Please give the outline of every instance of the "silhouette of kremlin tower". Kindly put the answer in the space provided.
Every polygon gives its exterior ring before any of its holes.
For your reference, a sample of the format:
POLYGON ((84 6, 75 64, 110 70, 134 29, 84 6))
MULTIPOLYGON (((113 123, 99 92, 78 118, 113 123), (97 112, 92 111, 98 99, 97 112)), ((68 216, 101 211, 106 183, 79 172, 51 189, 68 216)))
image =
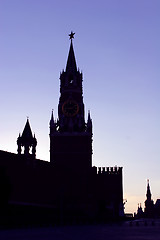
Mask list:
POLYGON ((24 153, 23 153, 25 156, 30 158, 31 156, 30 157, 30 152, 31 150, 31 154, 34 159, 35 159, 36 155, 36 149, 37 141, 34 134, 34 137, 33 137, 31 129, 28 118, 25 126, 25 127, 23 131, 22 135, 21 137, 19 133, 19 136, 17 140, 18 150, 18 154, 21 155, 22 153, 22 149, 24 146, 24 153))
MULTIPOLYGON (((14 223, 39 222, 47 222, 64 223, 75 222, 96 221, 100 222, 118 218, 124 216, 123 197, 122 174, 122 167, 98 167, 92 166, 92 120, 89 111, 87 121, 85 121, 85 109, 83 99, 83 92, 82 83, 83 77, 77 66, 73 46, 74 33, 72 31, 70 35, 70 47, 66 67, 60 74, 60 94, 58 108, 58 119, 56 120, 52 110, 50 122, 50 162, 44 161, 36 158, 36 152, 37 140, 32 133, 28 118, 23 131, 19 136, 17 140, 18 150, 18 155, 0 150, 0 184, 2 195, 0 204, 1 208, 2 219, 14 219, 14 223)), ((150 200, 151 196, 148 189, 146 205, 146 210, 151 206, 150 200)))
POLYGON ((53 111, 51 116, 50 125, 50 161, 57 167, 65 168, 70 169, 74 168, 74 171, 78 170, 85 171, 89 170, 92 166, 92 121, 90 117, 90 113, 88 113, 88 118, 87 123, 85 123, 84 114, 84 109, 82 85, 82 74, 77 68, 73 47, 72 38, 74 37, 74 33, 71 32, 70 37, 71 41, 69 53, 66 68, 60 75, 60 95, 58 107, 58 119, 56 123, 53 117, 53 111))
POLYGON ((139 218, 145 217, 146 218, 159 218, 160 216, 160 199, 157 199, 155 205, 154 202, 152 199, 152 196, 149 182, 149 178, 147 181, 147 190, 146 194, 145 207, 143 212, 142 208, 140 203, 140 207, 138 203, 138 206, 137 215, 135 215, 139 218))
POLYGON ((147 181, 147 191, 146 196, 147 198, 145 202, 145 210, 144 210, 146 218, 147 217, 153 217, 154 215, 154 203, 152 199, 151 198, 152 194, 151 193, 149 182, 149 178, 147 181))

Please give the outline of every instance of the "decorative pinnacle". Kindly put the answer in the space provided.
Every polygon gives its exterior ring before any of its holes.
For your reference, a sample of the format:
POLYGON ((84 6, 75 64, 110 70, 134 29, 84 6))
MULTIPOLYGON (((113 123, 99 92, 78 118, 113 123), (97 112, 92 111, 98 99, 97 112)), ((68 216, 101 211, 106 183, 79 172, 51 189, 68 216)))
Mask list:
POLYGON ((70 32, 69 36, 71 40, 74 38, 75 33, 71 31, 71 34, 70 32))

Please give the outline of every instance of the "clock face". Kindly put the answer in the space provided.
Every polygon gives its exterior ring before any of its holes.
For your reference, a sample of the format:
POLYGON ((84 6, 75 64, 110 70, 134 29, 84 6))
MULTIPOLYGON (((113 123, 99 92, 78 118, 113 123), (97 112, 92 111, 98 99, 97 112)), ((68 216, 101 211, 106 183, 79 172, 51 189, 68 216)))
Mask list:
POLYGON ((65 115, 68 117, 72 117, 76 115, 78 113, 79 109, 79 107, 76 101, 72 100, 69 100, 65 102, 64 103, 62 106, 62 111, 64 114, 65 115))

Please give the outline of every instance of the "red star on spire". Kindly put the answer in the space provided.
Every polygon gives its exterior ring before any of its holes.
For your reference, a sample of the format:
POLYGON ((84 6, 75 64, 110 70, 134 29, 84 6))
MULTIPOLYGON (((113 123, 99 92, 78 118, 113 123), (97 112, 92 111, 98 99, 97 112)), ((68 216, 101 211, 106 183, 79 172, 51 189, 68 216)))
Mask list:
POLYGON ((70 39, 73 39, 75 34, 75 33, 71 31, 71 33, 69 35, 70 39))

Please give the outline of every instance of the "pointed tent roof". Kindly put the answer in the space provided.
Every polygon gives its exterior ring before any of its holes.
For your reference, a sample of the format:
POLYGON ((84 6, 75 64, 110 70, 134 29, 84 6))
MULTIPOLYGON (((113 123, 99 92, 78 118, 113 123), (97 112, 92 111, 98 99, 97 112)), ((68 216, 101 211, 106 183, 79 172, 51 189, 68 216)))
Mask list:
POLYGON ((90 112, 90 110, 88 110, 88 121, 91 121, 90 112))
POLYGON ((22 134, 22 138, 24 139, 28 138, 26 139, 30 138, 33 138, 31 129, 28 118, 27 117, 27 121, 22 134))
POLYGON ((88 125, 92 125, 92 120, 90 114, 90 109, 88 112, 88 118, 87 123, 88 125))
POLYGON ((52 110, 50 123, 50 126, 55 126, 55 123, 53 113, 53 108, 52 110))
POLYGON ((77 67, 75 57, 73 47, 72 40, 71 38, 70 50, 69 51, 67 63, 66 68, 66 72, 68 71, 71 72, 69 71, 73 72, 76 72, 77 71, 77 67))
POLYGON ((147 181, 147 195, 146 193, 147 199, 151 199, 151 192, 149 182, 149 178, 147 181))
POLYGON ((88 132, 92 132, 92 121, 90 115, 90 111, 88 111, 88 115, 87 126, 87 130, 88 132))
POLYGON ((52 110, 51 117, 51 121, 54 121, 53 112, 53 108, 52 110))

